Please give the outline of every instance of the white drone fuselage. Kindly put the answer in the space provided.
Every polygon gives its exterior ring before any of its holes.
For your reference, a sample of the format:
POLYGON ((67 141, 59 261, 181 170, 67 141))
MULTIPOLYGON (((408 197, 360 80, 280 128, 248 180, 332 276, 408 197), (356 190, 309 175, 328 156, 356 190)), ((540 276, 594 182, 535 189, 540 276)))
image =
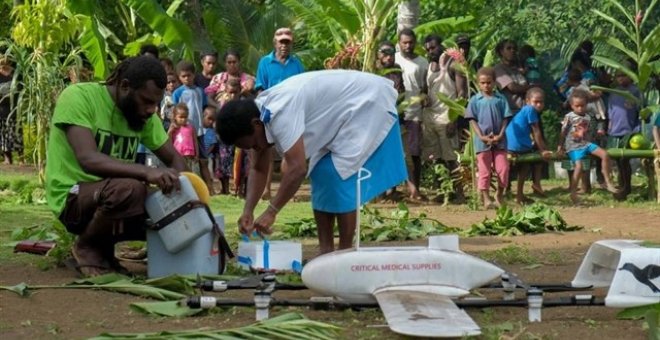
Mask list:
POLYGON ((470 290, 478 287, 498 277, 503 273, 502 269, 490 263, 460 251, 456 248, 452 249, 428 247, 372 247, 337 251, 317 257, 305 265, 302 274, 302 279, 306 286, 315 291, 352 302, 375 302, 374 292, 381 288, 403 286, 435 286, 429 290, 440 291, 446 296, 460 296, 468 294, 470 290))

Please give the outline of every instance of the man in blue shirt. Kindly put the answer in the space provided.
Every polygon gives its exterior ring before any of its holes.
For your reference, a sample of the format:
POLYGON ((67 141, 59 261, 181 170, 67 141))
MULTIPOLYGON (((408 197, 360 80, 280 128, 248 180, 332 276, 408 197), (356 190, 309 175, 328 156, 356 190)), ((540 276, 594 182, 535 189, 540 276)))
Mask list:
POLYGON ((299 74, 304 72, 304 68, 301 62, 297 57, 290 54, 293 43, 293 32, 288 28, 280 28, 275 31, 273 42, 274 42, 274 50, 261 58, 257 69, 255 89, 258 91, 263 91, 276 85, 286 79, 294 75, 299 74))
MULTIPOLYGON (((259 93, 276 85, 290 77, 304 72, 304 68, 300 60, 295 56, 291 55, 291 49, 293 45, 293 34, 290 28, 283 27, 276 30, 273 38, 274 50, 260 59, 257 70, 255 86, 255 90, 259 93)), ((271 184, 273 168, 273 164, 271 163, 268 175, 266 180, 267 182, 265 191, 262 197, 265 199, 270 199, 271 193, 271 184)), ((276 158, 280 156, 275 155, 276 158)))

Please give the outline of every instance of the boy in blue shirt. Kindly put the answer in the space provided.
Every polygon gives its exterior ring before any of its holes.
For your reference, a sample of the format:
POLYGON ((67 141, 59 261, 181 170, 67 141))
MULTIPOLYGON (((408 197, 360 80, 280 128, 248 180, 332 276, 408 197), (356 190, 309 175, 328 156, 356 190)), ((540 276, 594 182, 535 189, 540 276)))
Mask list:
MULTIPOLYGON (((506 129, 507 149, 509 153, 519 155, 533 152, 536 148, 544 158, 549 158, 552 153, 546 149, 539 124, 539 113, 544 109, 544 93, 542 89, 537 87, 533 87, 526 92, 526 104, 511 120, 506 129), (533 144, 531 136, 533 136, 533 144)), ((523 195, 524 183, 528 176, 530 167, 530 163, 518 163, 516 201, 521 206, 532 201, 523 195)), ((534 170, 537 174, 536 178, 540 179, 541 167, 535 166, 534 170)), ((535 183, 537 187, 540 187, 540 183, 535 183)))

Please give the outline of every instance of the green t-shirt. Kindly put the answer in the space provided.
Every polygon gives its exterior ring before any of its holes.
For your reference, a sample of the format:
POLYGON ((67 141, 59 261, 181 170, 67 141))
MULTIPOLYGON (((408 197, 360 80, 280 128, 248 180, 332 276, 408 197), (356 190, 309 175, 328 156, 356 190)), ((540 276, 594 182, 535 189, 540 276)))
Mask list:
POLYGON ((141 132, 131 130, 123 114, 116 106, 104 84, 92 83, 82 83, 69 86, 59 96, 52 119, 50 136, 47 148, 46 179, 46 196, 49 207, 58 217, 64 207, 68 193, 76 183, 100 181, 100 177, 87 173, 82 169, 66 136, 64 128, 68 125, 75 125, 90 129, 95 138, 98 150, 102 153, 125 162, 134 163, 139 143, 143 144, 151 150, 157 150, 167 141, 168 137, 162 126, 160 119, 155 115, 151 116, 141 132))

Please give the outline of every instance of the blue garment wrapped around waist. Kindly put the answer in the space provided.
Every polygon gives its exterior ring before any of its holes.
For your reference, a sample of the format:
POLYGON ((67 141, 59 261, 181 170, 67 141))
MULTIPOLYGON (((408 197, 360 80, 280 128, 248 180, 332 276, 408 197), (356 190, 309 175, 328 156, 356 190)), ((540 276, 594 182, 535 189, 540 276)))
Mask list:
MULTIPOLYGON (((361 183, 361 204, 366 203, 380 194, 406 180, 407 176, 399 123, 397 121, 392 127, 386 138, 368 159, 362 167, 370 171, 373 176, 361 183)), ((356 210, 356 186, 358 174, 354 174, 343 181, 332 162, 332 153, 327 153, 314 167, 310 175, 311 183, 312 206, 314 210, 332 213, 345 213, 356 210)))

